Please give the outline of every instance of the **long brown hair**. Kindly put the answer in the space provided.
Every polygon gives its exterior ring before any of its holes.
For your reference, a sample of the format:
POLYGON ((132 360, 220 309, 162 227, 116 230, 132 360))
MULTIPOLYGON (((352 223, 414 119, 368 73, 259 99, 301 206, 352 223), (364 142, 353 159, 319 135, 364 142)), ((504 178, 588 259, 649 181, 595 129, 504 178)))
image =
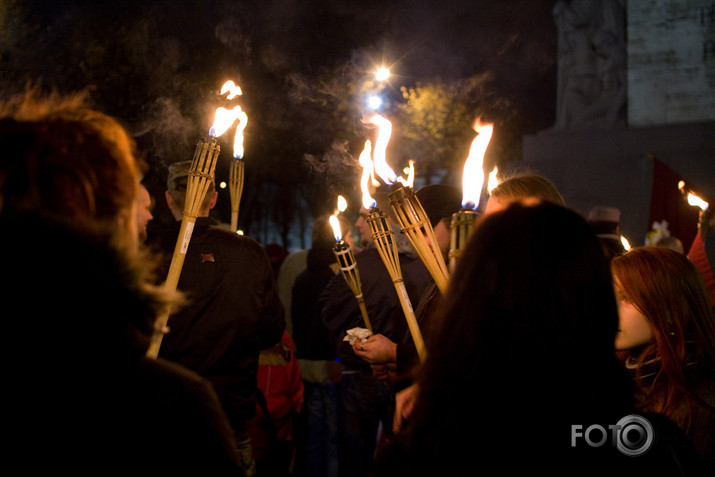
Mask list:
POLYGON ((667 247, 637 247, 612 260, 611 267, 615 282, 625 296, 647 319, 653 336, 650 343, 637 349, 628 350, 627 357, 634 367, 636 381, 639 386, 638 403, 643 410, 663 413, 685 430, 690 429, 694 405, 698 398, 692 394, 693 387, 702 376, 712 376, 715 359, 715 316, 703 281, 698 271, 684 255, 667 247))

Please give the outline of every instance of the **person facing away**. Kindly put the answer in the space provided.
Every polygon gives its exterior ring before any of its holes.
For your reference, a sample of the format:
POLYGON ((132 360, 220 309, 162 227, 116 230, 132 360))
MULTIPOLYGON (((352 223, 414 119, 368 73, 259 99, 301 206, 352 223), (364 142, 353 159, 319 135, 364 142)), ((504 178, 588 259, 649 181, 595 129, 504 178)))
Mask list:
POLYGON ((141 248, 134 219, 139 174, 131 140, 117 120, 88 107, 82 95, 41 97, 31 92, 17 101, 0 105, 0 247, 7 252, 1 268, 8 278, 0 291, 0 299, 21 314, 4 322, 5 343, 1 346, 4 387, 0 432, 5 446, 0 471, 3 475, 242 475, 234 451, 235 441, 225 414, 210 383, 182 366, 145 356, 158 314, 181 298, 154 285, 146 249, 141 248))
MULTIPOLYGON (((209 215, 217 200, 217 194, 212 185, 209 189, 197 217, 186 255, 177 288, 186 294, 188 302, 186 306, 173 310, 168 322, 168 331, 163 338, 159 356, 185 366, 211 381, 228 416, 237 438, 240 456, 248 473, 255 472, 246 424, 255 414, 256 375, 260 350, 270 347, 280 341, 285 325, 282 306, 276 294, 271 265, 262 246, 250 237, 233 233, 219 227, 209 215)), ((191 161, 183 161, 170 165, 165 199, 177 222, 158 238, 167 257, 171 257, 179 233, 191 161)))
POLYGON ((626 350, 626 367, 633 377, 637 386, 636 403, 640 410, 664 414, 690 435, 695 447, 709 467, 710 474, 715 476, 715 349, 715 318, 703 280, 695 267, 683 254, 669 248, 645 246, 635 248, 613 259, 611 264, 619 309, 620 324, 615 342, 616 350, 626 350))
POLYGON ((623 455, 610 444, 592 448, 574 432, 574 424, 584 429, 596 423, 606 429, 632 413, 633 386, 614 354, 614 339, 619 321, 609 271, 597 239, 584 219, 576 213, 553 203, 537 202, 531 206, 513 202, 507 209, 487 216, 476 227, 451 278, 444 300, 439 330, 418 378, 420 392, 408 423, 377 456, 377 475, 446 476, 487 475, 645 475, 678 470, 679 461, 672 462, 666 453, 653 451, 637 458, 623 455), (644 465, 654 459, 659 466, 644 465))
MULTIPOLYGON (((336 243, 328 214, 315 219, 312 229, 310 248, 307 255, 307 268, 296 277, 292 290, 293 337, 305 387, 305 405, 301 417, 303 425, 303 459, 305 475, 313 477, 337 477, 339 468, 338 455, 338 386, 340 382, 342 366, 337 360, 336 343, 332 333, 322 322, 319 298, 327 283, 334 277, 341 274, 333 249, 336 243)), ((337 215, 343 239, 351 248, 353 244, 350 222, 341 215, 337 215)))
MULTIPOLYGON (((336 275, 327 284, 320 296, 321 318, 326 327, 331 330, 336 343, 338 356, 344 366, 339 392, 340 402, 345 414, 341 414, 340 431, 340 459, 341 475, 366 475, 370 472, 380 424, 386 425, 385 430, 390 431, 389 417, 392 404, 392 393, 387 383, 377 378, 368 364, 356 355, 348 341, 342 341, 350 328, 366 328, 355 296, 342 276, 336 275)), ((375 334, 382 334, 394 342, 400 341, 408 329, 405 317, 395 287, 375 244, 373 243, 355 256, 368 316, 375 334)), ((405 288, 411 304, 416 304, 432 281, 430 274, 400 228, 391 217, 392 209, 385 194, 380 191, 373 195, 381 211, 387 216, 397 247, 405 288)), ((357 220, 356 225, 366 221, 362 216, 357 220)), ((367 209, 362 209, 361 214, 369 213, 367 209)))
MULTIPOLYGON (((509 204, 516 201, 537 199, 565 206, 564 199, 554 184, 546 177, 528 170, 521 170, 503 176, 500 182, 491 192, 483 212, 480 217, 484 217, 505 209, 509 204)), ((399 429, 403 421, 409 417, 418 389, 416 385, 413 384, 396 394, 396 407, 394 415, 393 430, 399 429)), ((432 299, 425 297, 418 306, 417 310, 418 316, 428 315, 434 316, 439 308, 440 299, 432 299)), ((427 204, 432 203, 431 196, 438 190, 425 187, 420 193, 427 204)), ((451 195, 445 192, 441 194, 443 201, 451 195)), ((426 331, 426 340, 431 339, 432 332, 426 331)), ((404 368, 404 364, 398 363, 398 368, 404 368)), ((403 351, 402 356, 408 356, 403 351)), ((441 220, 447 225, 446 220, 441 220)), ((440 228, 439 223, 436 228, 440 228)))
POLYGON ((521 170, 506 175, 502 177, 498 185, 491 191, 484 210, 483 217, 504 209, 512 202, 524 199, 534 198, 560 205, 565 206, 565 200, 553 182, 543 175, 527 170, 521 170))

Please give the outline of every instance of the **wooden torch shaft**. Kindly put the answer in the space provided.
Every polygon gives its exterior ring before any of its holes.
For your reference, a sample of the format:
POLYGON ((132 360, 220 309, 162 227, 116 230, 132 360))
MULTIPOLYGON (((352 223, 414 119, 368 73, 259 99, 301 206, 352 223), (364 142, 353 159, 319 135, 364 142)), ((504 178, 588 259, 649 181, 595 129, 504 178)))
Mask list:
POLYGON ((424 362, 426 358, 426 351, 424 341, 406 289, 404 282, 401 279, 393 282, 409 328, 412 337, 421 362, 424 362))
POLYGON ((356 297, 364 323, 367 329, 372 333, 373 331, 369 318, 366 307, 363 295, 359 293, 356 297))
MULTIPOLYGON (((196 218, 183 215, 177 242, 174 250, 167 278, 164 284, 164 288, 172 291, 176 290, 183 266, 196 218)), ((148 357, 157 358, 162 340, 163 334, 155 334, 152 337, 149 348, 147 352, 148 357)), ((157 325, 158 329, 162 329, 166 327, 172 309, 168 308, 162 314, 157 317, 157 325)))

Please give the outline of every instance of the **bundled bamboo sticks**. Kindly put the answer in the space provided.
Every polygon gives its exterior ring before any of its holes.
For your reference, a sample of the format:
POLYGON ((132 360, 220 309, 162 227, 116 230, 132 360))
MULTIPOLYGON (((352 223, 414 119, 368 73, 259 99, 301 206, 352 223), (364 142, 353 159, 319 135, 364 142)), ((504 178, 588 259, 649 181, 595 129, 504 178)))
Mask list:
POLYGON ((366 327, 371 333, 373 330, 368 315, 362 291, 359 273, 352 249, 345 241, 341 240, 332 248, 339 265, 342 275, 353 293, 356 297, 363 320, 366 327))
POLYGON ((381 258, 385 265, 394 285, 408 325, 411 334, 421 361, 424 361, 426 357, 426 351, 423 338, 403 280, 397 247, 392 231, 387 221, 387 217, 376 207, 373 207, 370 211, 367 221, 370 227, 373 239, 376 245, 381 258))
POLYGON ((472 210, 466 209, 462 209, 452 214, 450 228, 451 235, 450 238, 450 247, 448 255, 449 259, 449 266, 450 272, 454 271, 456 265, 473 229, 478 213, 472 210))
POLYGON ((419 255, 440 291, 444 294, 447 288, 449 273, 437 241, 430 221, 421 203, 410 187, 406 187, 399 183, 391 185, 391 191, 388 197, 392 207, 405 235, 419 255))
MULTIPOLYGON (((214 173, 220 150, 215 137, 211 137, 207 140, 202 138, 197 144, 188 177, 185 203, 181 225, 164 288, 168 290, 176 290, 196 219, 208 190, 214 179, 214 173)), ((156 329, 147 352, 147 356, 156 358, 158 354, 171 310, 169 309, 157 318, 156 329)))
POLYGON ((229 182, 231 203, 231 231, 236 232, 238 229, 238 219, 240 203, 244 184, 244 164, 242 159, 235 159, 231 162, 229 182))

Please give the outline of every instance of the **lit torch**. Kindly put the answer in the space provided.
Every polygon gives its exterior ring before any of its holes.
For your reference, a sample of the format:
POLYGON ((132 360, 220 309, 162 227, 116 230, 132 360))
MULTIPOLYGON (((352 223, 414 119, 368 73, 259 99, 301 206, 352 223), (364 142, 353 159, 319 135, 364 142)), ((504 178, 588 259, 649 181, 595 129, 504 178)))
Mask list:
POLYGON ((348 207, 344 197, 338 196, 338 207, 333 215, 328 218, 334 234, 336 244, 333 250, 343 276, 349 287, 355 296, 357 300, 362 317, 366 327, 372 333, 372 327, 368 315, 362 291, 359 273, 351 247, 343 240, 339 222, 337 215, 348 207))
MULTIPOLYGON (((468 240, 478 215, 477 211, 481 197, 485 177, 483 169, 483 160, 493 132, 493 124, 482 124, 478 119, 473 127, 478 134, 472 142, 469 153, 464 165, 462 186, 463 190, 462 203, 462 209, 453 214, 450 227, 451 231, 449 257, 450 271, 453 271, 460 256, 468 240)), ((496 181, 496 171, 493 177, 496 181)))
POLYGON ((708 224, 710 217, 709 203, 698 196, 691 191, 686 190, 684 181, 680 180, 678 184, 679 189, 684 195, 687 191, 687 200, 689 205, 701 208, 700 209, 698 227, 704 241, 708 228, 708 224))
MULTIPOLYGON (((231 202, 231 230, 236 232, 238 228, 238 217, 240 202, 242 194, 244 182, 244 164, 242 160, 244 155, 243 140, 244 142, 243 132, 247 123, 247 115, 238 106, 237 115, 239 121, 237 125, 234 141, 233 154, 234 158, 230 166, 229 187, 231 202)), ((227 99, 232 100, 237 96, 242 95, 242 89, 229 79, 222 87, 220 94, 222 95, 227 94, 227 99)))
POLYGON ((391 126, 390 121, 379 115, 374 115, 369 121, 379 127, 374 156, 374 163, 375 171, 390 188, 389 200, 398 221, 413 247, 417 252, 441 292, 446 293, 448 277, 448 270, 436 239, 432 225, 422 205, 412 189, 412 182, 414 178, 414 163, 410 160, 409 178, 406 180, 397 176, 387 163, 385 151, 391 132, 391 126))
POLYGON ((245 129, 247 121, 247 115, 242 110, 238 114, 239 122, 237 126, 234 144, 234 158, 231 163, 229 183, 230 187, 231 207, 231 231, 237 231, 238 227, 238 217, 240 204, 244 183, 244 163, 242 159, 244 154, 243 141, 243 130, 245 129))
MULTIPOLYGON (((196 219, 207 192, 214 179, 214 173, 220 150, 217 140, 234 122, 241 107, 231 110, 221 107, 216 110, 214 122, 209 130, 208 137, 200 139, 197 144, 188 176, 185 204, 181 225, 164 288, 172 291, 176 290, 196 219)), ((156 358, 158 354, 171 310, 167 309, 157 320, 154 333, 146 356, 156 358)))
MULTIPOLYGON (((374 163, 369 157, 370 151, 370 144, 368 140, 360 157, 360 161, 364 168, 361 182, 363 206, 370 211, 367 220, 375 244, 379 254, 393 282, 415 346, 421 361, 426 359, 426 351, 423 338, 408 294, 403 280, 397 247, 392 230, 388 223, 386 215, 376 206, 376 202, 370 195, 368 187, 372 176, 372 170, 366 170, 365 167, 373 167, 374 163)), ((375 158, 384 157, 384 151, 387 141, 384 136, 385 129, 382 129, 382 138, 379 133, 376 145, 381 148, 374 153, 375 158)), ((388 167, 386 171, 389 175, 392 171, 388 167)), ((382 122, 383 128, 386 123, 382 122)), ((392 177, 396 178, 393 172, 392 177)))

